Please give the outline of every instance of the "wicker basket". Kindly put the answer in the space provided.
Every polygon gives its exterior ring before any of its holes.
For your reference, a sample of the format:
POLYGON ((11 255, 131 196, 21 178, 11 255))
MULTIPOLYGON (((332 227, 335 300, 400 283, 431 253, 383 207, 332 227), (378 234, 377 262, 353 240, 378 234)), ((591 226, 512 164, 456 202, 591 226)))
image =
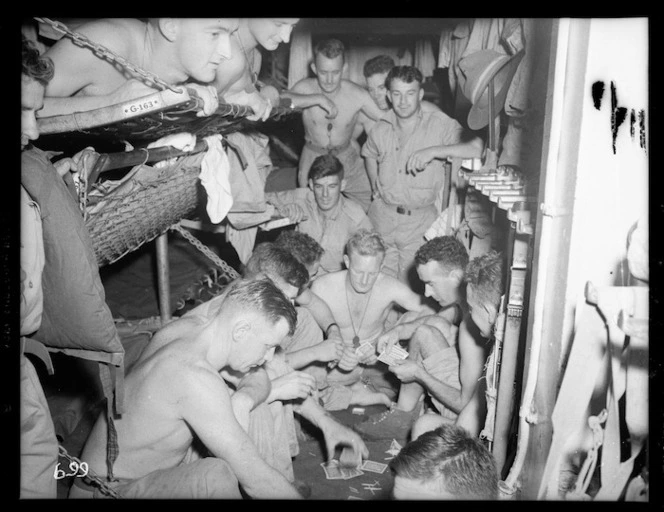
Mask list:
POLYGON ((179 158, 173 165, 159 169, 145 165, 135 167, 119 182, 110 184, 106 183, 99 187, 98 194, 91 193, 88 197, 86 224, 91 237, 99 266, 111 264, 167 231, 169 227, 178 222, 195 210, 202 193, 199 178, 203 153, 179 158))

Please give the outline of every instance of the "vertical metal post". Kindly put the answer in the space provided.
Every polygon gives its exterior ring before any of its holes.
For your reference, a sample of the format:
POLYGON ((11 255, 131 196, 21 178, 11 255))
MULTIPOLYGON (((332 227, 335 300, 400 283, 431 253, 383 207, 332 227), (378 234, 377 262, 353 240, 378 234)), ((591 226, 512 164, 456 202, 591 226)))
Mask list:
POLYGON ((493 152, 497 151, 496 150, 495 117, 496 117, 494 98, 494 80, 492 77, 488 85, 488 96, 489 118, 489 149, 493 152))
POLYGON ((171 317, 170 292, 169 262, 168 259, 168 234, 164 233, 156 239, 157 280, 158 282, 158 297, 159 307, 162 325, 164 325, 170 321, 171 317))

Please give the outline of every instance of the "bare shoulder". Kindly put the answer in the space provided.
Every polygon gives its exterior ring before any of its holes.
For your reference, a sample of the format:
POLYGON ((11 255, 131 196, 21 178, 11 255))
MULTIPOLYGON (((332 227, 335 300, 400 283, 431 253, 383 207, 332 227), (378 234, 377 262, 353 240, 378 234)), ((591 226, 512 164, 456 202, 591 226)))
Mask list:
POLYGON ((304 94, 312 94, 316 92, 315 86, 316 80, 312 78, 304 78, 292 86, 291 90, 292 92, 304 94))
POLYGON ((80 26, 77 31, 91 39, 91 41, 108 46, 129 48, 134 44, 138 37, 142 38, 145 36, 146 24, 138 19, 126 18, 103 18, 97 20, 91 21, 80 26))
POLYGON ((335 294, 345 278, 347 271, 342 269, 341 271, 333 272, 323 275, 315 279, 312 284, 311 289, 315 294, 321 296, 325 295, 327 296, 335 294))

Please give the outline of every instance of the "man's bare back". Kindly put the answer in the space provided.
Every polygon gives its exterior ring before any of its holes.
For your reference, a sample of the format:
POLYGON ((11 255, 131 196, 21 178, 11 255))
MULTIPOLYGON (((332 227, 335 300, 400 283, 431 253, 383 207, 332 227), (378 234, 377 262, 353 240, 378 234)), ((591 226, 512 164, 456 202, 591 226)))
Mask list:
MULTIPOLYGON (((195 316, 184 320, 179 320, 156 333, 139 360, 125 376, 125 410, 122 416, 114 420, 120 443, 120 453, 114 465, 114 475, 119 478, 135 479, 156 470, 175 467, 183 461, 193 440, 191 429, 184 420, 179 405, 182 395, 182 383, 198 379, 201 372, 217 383, 219 390, 224 392, 230 408, 227 387, 217 371, 206 362, 195 341, 199 335, 204 323, 195 316)), ((102 413, 93 429, 82 457, 97 474, 105 475, 106 444, 107 426, 106 417, 102 413)))

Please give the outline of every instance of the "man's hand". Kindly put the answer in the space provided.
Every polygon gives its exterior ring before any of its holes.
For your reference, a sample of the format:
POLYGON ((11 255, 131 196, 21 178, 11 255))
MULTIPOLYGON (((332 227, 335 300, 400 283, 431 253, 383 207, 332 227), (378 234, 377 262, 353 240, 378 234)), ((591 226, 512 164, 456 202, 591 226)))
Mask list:
POLYGON ((294 203, 283 205, 277 207, 277 211, 284 217, 288 218, 295 223, 299 223, 301 221, 305 218, 305 213, 303 209, 298 205, 294 203))
POLYGON ((366 365, 372 365, 376 363, 378 359, 378 354, 373 346, 371 350, 367 350, 358 356, 358 363, 366 365))
POLYGON ((325 96, 321 94, 318 104, 320 107, 328 113, 326 116, 327 119, 333 119, 337 117, 338 113, 338 109, 335 103, 325 96))
POLYGON ((421 149, 415 152, 410 156, 406 165, 406 172, 414 176, 417 172, 421 172, 426 166, 430 162, 435 158, 435 154, 436 148, 430 148, 421 149))
POLYGON ((345 371, 351 371, 358 365, 359 361, 358 356, 355 351, 356 349, 351 345, 345 345, 342 356, 339 361, 338 366, 339 369, 345 371))
POLYGON ((266 99, 269 100, 272 105, 278 105, 280 101, 280 94, 278 90, 273 86, 269 85, 264 85, 260 90, 260 95, 266 99))
POLYGON ((98 156, 93 147, 88 147, 76 153, 73 157, 69 157, 59 160, 53 164, 61 178, 69 172, 73 172, 76 176, 75 180, 80 178, 80 173, 86 169, 90 170, 95 163, 91 160, 97 156, 98 156))
POLYGON ((315 390, 317 385, 315 377, 306 372, 298 371, 293 371, 272 380, 272 389, 268 401, 269 403, 279 400, 283 401, 306 398, 315 390))
POLYGON ((192 83, 189 83, 185 86, 192 91, 197 96, 203 101, 202 110, 195 115, 198 117, 207 117, 217 111, 219 104, 218 94, 216 88, 211 85, 204 85, 192 83))
POLYGON ((387 350, 391 349, 391 347, 399 343, 400 340, 398 332, 398 326, 385 332, 378 337, 376 345, 376 352, 379 354, 387 350))
POLYGON ((396 364, 389 366, 388 369, 403 383, 407 383, 416 381, 418 376, 422 369, 416 362, 411 359, 405 359, 396 362, 396 364))
POLYGON ((324 436, 327 454, 327 462, 331 461, 334 457, 337 446, 351 446, 355 452, 360 454, 362 459, 367 459, 369 456, 369 451, 366 445, 360 436, 356 432, 334 420, 330 416, 329 421, 325 421, 323 424, 319 425, 324 436))
POLYGON ((324 362, 333 361, 339 361, 343 355, 345 346, 340 338, 336 338, 332 336, 317 345, 317 360, 324 362))

